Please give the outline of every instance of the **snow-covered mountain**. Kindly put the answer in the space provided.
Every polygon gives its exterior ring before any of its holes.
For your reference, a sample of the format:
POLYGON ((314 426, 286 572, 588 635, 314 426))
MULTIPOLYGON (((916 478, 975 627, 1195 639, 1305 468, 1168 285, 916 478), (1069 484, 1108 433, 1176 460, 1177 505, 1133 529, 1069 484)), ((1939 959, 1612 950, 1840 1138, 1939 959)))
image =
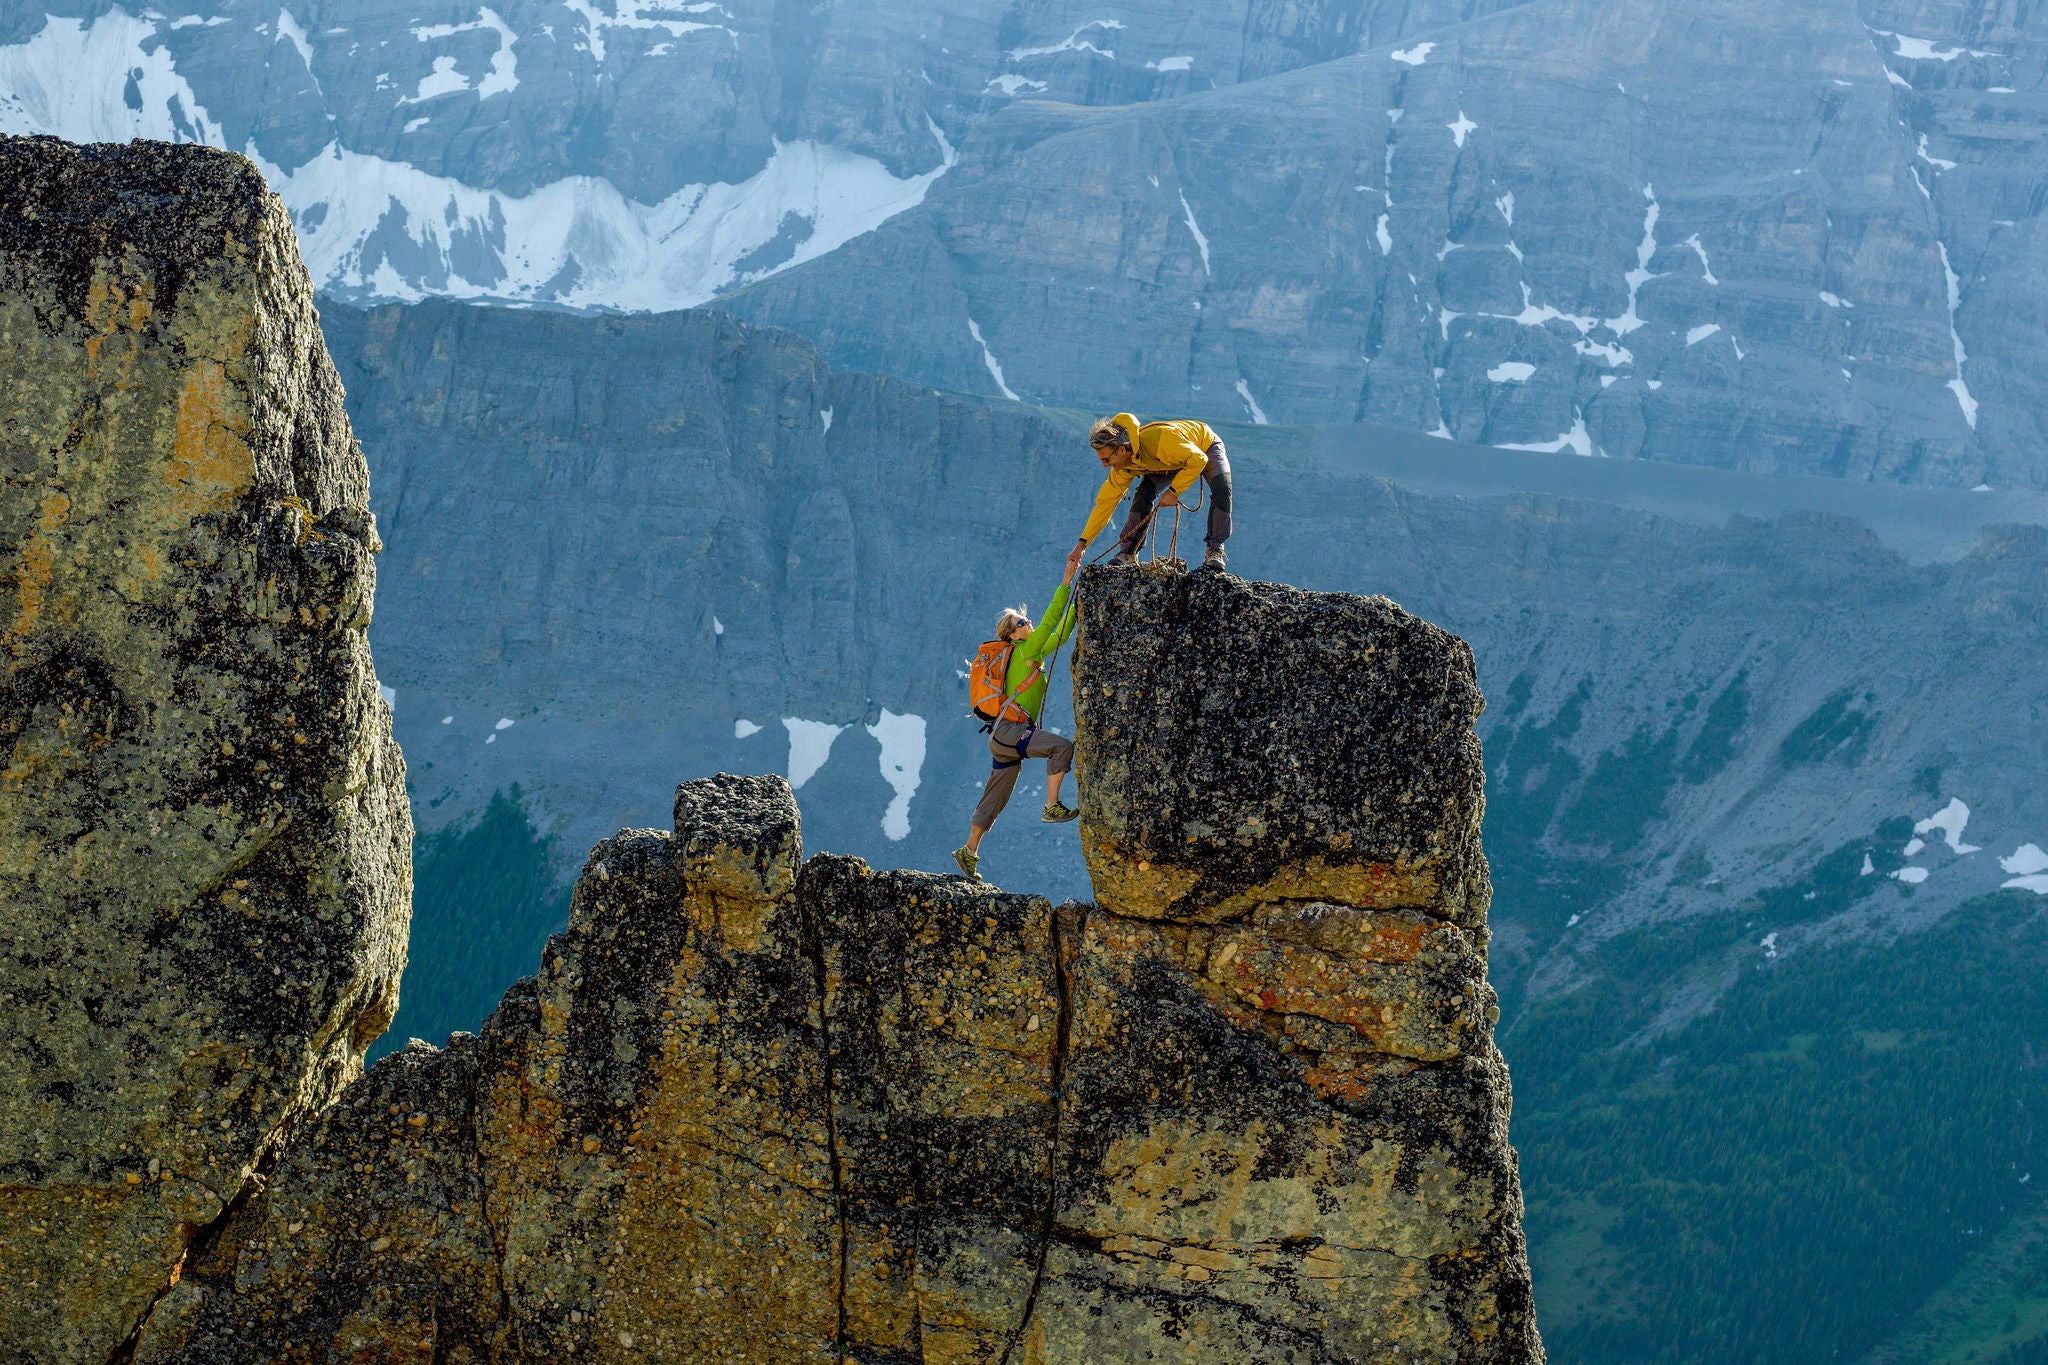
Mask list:
MULTIPOLYGON (((767 139, 765 154, 745 175, 666 186, 658 175, 543 174, 566 167, 520 164, 512 175, 448 173, 455 148, 498 119, 519 119, 518 94, 535 76, 535 43, 557 56, 548 31, 528 36, 528 72, 522 77, 519 36, 488 6, 461 22, 411 24, 392 38, 359 40, 348 25, 307 29, 285 7, 257 23, 233 14, 138 17, 116 6, 89 18, 53 16, 26 41, 0 48, 0 132, 55 132, 74 140, 202 140, 248 152, 292 211, 309 268, 325 290, 343 297, 417 299, 433 295, 612 309, 659 310, 693 306, 724 290, 824 254, 919 202, 955 157, 939 126, 927 123, 931 169, 898 176, 873 157, 813 139, 767 139), (399 120, 396 139, 354 137, 334 111, 343 91, 368 78, 366 98, 399 120), (205 88, 237 72, 234 47, 254 48, 265 80, 261 114, 240 105, 238 84, 205 88), (367 67, 431 62, 417 78, 367 67), (325 121, 328 139, 314 146, 305 133, 325 121), (293 127, 279 124, 296 105, 301 116, 293 127)), ((575 58, 591 65, 630 57, 607 47, 603 35, 622 25, 629 34, 731 33, 696 19, 603 21, 585 4, 575 58)))
POLYGON ((786 4, 763 0, 223 0, 142 8, 142 0, 34 0, 0 14, 0 129, 80 138, 197 137, 251 153, 291 206, 322 288, 348 300, 460 297, 636 312, 709 301, 817 338, 831 362, 994 396, 1283 422, 1372 421, 1486 444, 1959 487, 2048 487, 2048 409, 2033 378, 2048 361, 2048 272, 2038 230, 2048 191, 2048 23, 2028 7, 1941 0, 1643 0, 1324 0, 1280 7, 1259 0, 786 4))
MULTIPOLYGON (((1020 94, 1110 103, 1179 93, 1347 52, 1384 22, 1353 2, 1248 23, 1237 0, 1178 7, 1125 0, 1081 14, 1053 4, 1030 13, 981 2, 947 13, 901 3, 790 6, 766 0, 407 0, 219 0, 151 5, 142 0, 52 0, 10 7, 0 18, 0 132, 52 133, 82 142, 147 137, 211 142, 251 154, 293 211, 315 279, 342 298, 412 299, 440 295, 635 311, 681 308, 826 253, 917 204, 956 160, 950 136, 1020 94)), ((1453 20, 1467 8, 1433 0, 1413 17, 1453 20)))

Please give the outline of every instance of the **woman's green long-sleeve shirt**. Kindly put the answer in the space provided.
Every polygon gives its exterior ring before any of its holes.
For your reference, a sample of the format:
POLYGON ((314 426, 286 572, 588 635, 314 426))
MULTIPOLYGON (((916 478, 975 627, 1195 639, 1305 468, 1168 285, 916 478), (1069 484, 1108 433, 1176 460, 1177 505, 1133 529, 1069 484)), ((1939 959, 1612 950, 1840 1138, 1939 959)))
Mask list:
MULTIPOLYGON (((1031 635, 1012 650, 1005 678, 1005 695, 1018 689, 1035 664, 1040 664, 1072 635, 1078 624, 1078 615, 1071 600, 1070 586, 1063 583, 1056 591, 1031 635)), ((1048 679, 1042 671, 1014 700, 1035 721, 1041 717, 1048 679)))

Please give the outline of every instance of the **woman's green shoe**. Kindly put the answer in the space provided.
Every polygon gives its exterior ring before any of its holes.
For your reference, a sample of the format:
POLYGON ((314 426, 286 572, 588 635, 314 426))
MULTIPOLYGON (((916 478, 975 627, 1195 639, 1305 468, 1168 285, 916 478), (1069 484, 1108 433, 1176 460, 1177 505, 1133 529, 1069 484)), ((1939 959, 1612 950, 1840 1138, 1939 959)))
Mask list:
POLYGON ((1045 823, 1064 823, 1077 819, 1078 811, 1070 808, 1059 802, 1053 802, 1044 807, 1042 818, 1045 823))
POLYGON ((962 875, 970 881, 977 882, 981 880, 978 874, 978 855, 964 846, 954 851, 953 857, 962 875))

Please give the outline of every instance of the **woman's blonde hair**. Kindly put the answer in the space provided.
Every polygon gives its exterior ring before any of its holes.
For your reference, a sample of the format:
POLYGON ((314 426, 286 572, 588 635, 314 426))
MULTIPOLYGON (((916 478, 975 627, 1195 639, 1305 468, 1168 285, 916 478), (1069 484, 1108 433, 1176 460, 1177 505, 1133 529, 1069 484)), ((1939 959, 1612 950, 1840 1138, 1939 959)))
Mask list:
POLYGON ((996 639, 1008 643, 1011 638, 1011 632, 1019 621, 1030 618, 1028 611, 1025 607, 1006 608, 1000 615, 996 632, 996 639))

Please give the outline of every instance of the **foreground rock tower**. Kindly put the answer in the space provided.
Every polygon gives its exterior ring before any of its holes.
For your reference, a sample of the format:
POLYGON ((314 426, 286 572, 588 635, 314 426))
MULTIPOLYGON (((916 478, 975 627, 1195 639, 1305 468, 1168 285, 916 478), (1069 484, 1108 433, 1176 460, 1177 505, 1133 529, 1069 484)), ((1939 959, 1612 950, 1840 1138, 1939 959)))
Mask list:
POLYGON ((332 1101, 393 1015, 409 917, 411 824, 402 770, 367 648, 375 548, 364 457, 351 436, 288 218, 245 159, 188 147, 77 148, 51 139, 0 139, 0 691, 0 1360, 102 1362, 115 1355, 294 1122, 332 1101))
POLYGON ((281 217, 242 161, 193 149, 89 150, 0 142, 14 160, 0 338, 50 394, 7 410, 37 474, 7 486, 0 545, 14 571, 17 642, 0 714, 13 748, 0 846, 9 892, 0 992, 33 1008, 0 1024, 8 1051, 5 1212, 35 1233, 0 1279, 1 1359, 245 1365, 298 1362, 538 1365, 577 1361, 752 1365, 1312 1365, 1539 1361, 1485 948, 1478 695, 1464 644, 1386 602, 1148 570, 1090 571, 1075 673, 1086 852, 1100 904, 1068 904, 828 854, 804 860, 796 805, 783 779, 718 776, 681 785, 670 829, 625 831, 594 849, 577 882, 569 924, 477 1035, 411 1046, 350 1082, 365 1042, 387 1022, 405 915, 402 777, 361 644, 372 544, 359 477, 281 217), (41 265, 33 222, 55 218, 91 246, 41 265), (127 358, 89 402, 66 376, 127 358), (134 393, 162 395, 137 423, 117 420, 134 393), (163 330, 204 303, 204 330, 163 330))

